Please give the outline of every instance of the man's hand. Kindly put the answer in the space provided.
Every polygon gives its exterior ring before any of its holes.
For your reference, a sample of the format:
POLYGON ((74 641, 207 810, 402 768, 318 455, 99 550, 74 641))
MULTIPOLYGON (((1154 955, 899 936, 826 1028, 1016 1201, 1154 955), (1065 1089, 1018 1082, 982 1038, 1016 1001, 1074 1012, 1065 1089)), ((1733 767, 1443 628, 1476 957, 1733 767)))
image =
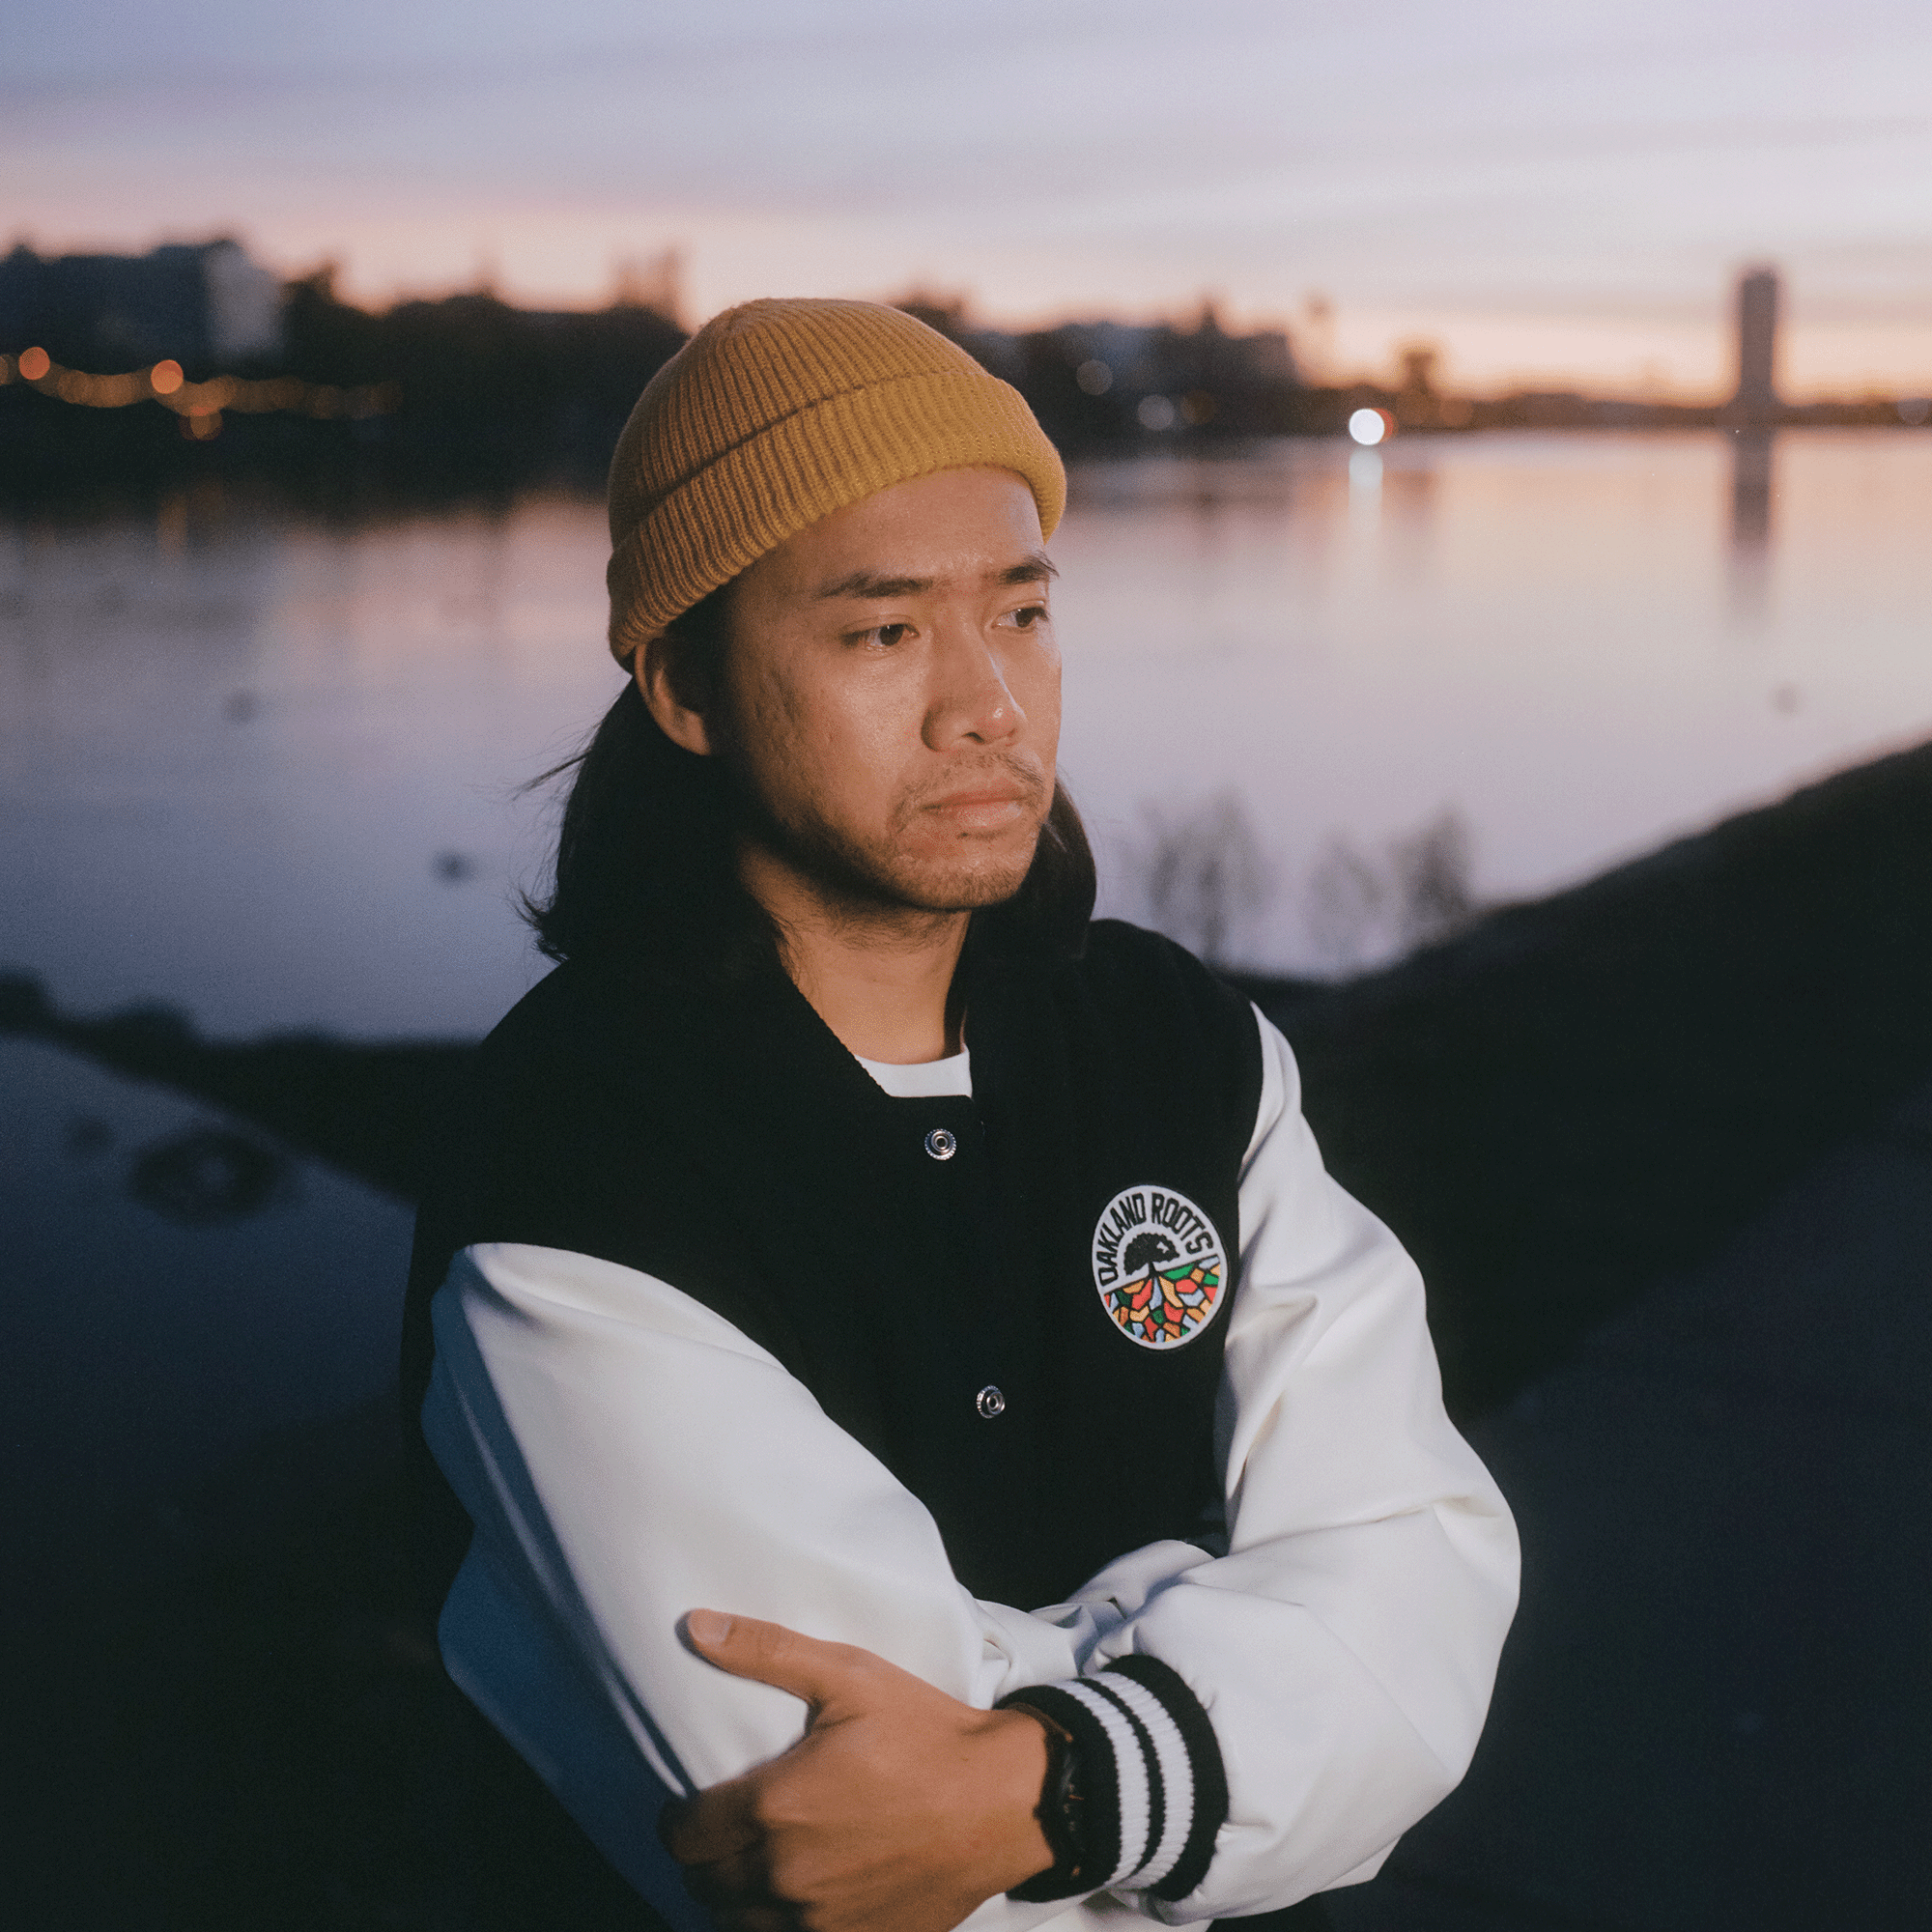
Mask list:
POLYGON ((982 1711, 964 1704, 865 1649, 812 1639, 775 1624, 697 1609, 685 1622, 695 1651, 722 1669, 791 1691, 810 1705, 810 1728, 801 1742, 777 1758, 667 1810, 664 1838, 695 1896, 711 1910, 722 1932, 949 1932, 983 1901, 1050 1867, 1054 1859, 1035 1816, 1047 1765, 1045 1737, 1037 1721, 1019 1712, 982 1711))

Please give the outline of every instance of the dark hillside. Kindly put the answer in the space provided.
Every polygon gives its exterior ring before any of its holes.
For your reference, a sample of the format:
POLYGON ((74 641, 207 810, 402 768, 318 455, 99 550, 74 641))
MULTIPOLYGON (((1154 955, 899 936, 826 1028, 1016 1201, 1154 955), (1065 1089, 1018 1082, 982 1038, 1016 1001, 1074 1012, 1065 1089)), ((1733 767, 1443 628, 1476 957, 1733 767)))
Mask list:
POLYGON ((1460 938, 1382 974, 1306 999, 1257 994, 1293 1037, 1304 1070, 1307 1109, 1335 1173, 1397 1228, 1423 1264, 1448 1388, 1463 1414, 1493 1405, 1662 1272, 1701 1260, 1801 1170, 1922 1084, 1932 1063, 1932 750, 1924 746, 1845 773, 1548 900, 1495 912, 1460 938))

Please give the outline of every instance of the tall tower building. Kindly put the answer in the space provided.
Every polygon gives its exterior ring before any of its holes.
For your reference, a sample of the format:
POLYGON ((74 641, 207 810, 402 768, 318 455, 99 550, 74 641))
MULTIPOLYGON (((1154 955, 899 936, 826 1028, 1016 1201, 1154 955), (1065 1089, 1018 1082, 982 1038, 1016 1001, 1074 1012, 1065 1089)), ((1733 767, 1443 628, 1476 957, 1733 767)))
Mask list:
POLYGON ((1764 265, 1745 270, 1737 284, 1738 381, 1729 410, 1735 414, 1762 418, 1774 414, 1781 408, 1774 381, 1779 299, 1779 278, 1776 269, 1764 265))

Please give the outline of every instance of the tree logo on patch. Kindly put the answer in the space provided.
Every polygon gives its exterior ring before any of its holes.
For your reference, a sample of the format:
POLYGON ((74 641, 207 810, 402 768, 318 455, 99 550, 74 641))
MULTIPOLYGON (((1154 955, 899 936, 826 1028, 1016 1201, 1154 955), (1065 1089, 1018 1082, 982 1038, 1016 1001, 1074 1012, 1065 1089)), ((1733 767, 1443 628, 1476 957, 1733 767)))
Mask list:
POLYGON ((1124 1189, 1114 1197, 1096 1222, 1092 1250, 1094 1283, 1106 1311, 1125 1336, 1143 1349, 1167 1350, 1186 1345, 1207 1327, 1223 1300, 1227 1270, 1221 1240, 1208 1216, 1184 1196, 1165 1187, 1143 1185, 1124 1189))

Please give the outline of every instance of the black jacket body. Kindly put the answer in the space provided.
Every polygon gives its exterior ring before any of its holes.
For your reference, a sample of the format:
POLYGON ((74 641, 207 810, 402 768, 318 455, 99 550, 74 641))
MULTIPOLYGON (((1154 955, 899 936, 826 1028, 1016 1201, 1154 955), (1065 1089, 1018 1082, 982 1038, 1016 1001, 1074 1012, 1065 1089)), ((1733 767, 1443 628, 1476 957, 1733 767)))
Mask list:
POLYGON ((933 1513, 956 1575, 976 1596, 1027 1607, 1060 1601, 1112 1558, 1155 1540, 1200 1536, 1217 1513, 1213 1413, 1238 1237, 1236 1189, 1259 1101, 1262 1058, 1252 1009, 1177 946, 1131 926, 1096 922, 1082 957, 1058 960, 970 946, 962 964, 973 1096, 900 1100, 884 1093, 783 978, 725 986, 564 965, 534 988, 487 1039, 420 1216, 405 1335, 405 1403, 412 1419, 428 1380, 428 1301, 460 1248, 487 1240, 580 1251, 653 1274, 703 1302, 770 1351, 933 1513), (1146 1326, 1129 1304, 1201 1258, 1182 1292, 1212 1276, 1211 1314, 1180 1336, 1146 1326))

